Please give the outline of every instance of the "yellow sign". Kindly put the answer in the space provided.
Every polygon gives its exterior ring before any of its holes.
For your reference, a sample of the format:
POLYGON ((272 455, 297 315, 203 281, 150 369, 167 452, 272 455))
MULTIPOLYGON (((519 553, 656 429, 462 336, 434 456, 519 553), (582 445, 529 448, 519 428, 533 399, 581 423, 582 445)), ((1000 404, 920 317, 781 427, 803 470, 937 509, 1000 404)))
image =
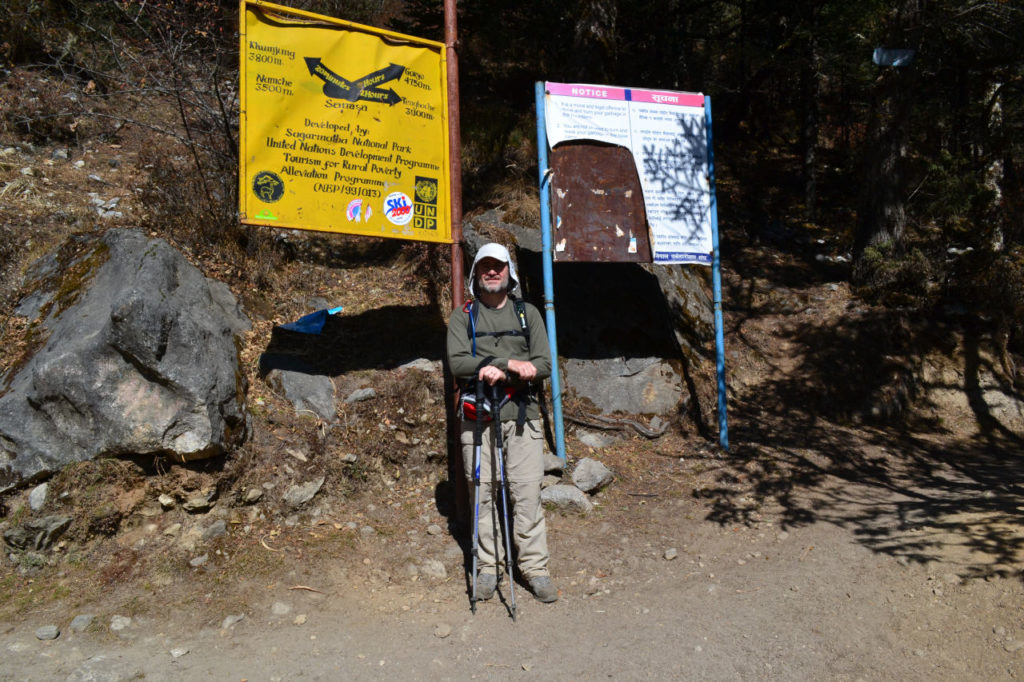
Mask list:
POLYGON ((437 242, 451 242, 447 89, 445 45, 259 1, 242 0, 241 27, 240 215, 242 223, 437 242))

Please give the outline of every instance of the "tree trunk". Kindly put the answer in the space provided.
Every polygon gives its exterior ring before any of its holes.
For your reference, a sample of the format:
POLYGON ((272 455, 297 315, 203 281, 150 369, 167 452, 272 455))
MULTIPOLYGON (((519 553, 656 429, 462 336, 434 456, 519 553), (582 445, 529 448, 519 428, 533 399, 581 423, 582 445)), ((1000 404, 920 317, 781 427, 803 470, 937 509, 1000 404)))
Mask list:
POLYGON ((815 220, 817 213, 816 209, 817 199, 817 159, 819 131, 819 100, 821 88, 820 69, 820 59, 817 42, 814 37, 810 35, 806 48, 806 58, 801 71, 801 95, 803 114, 803 122, 801 130, 801 143, 803 155, 803 171, 805 214, 809 220, 815 220))
POLYGON ((867 136, 862 190, 858 215, 855 245, 858 255, 868 246, 889 242, 898 247, 902 243, 905 233, 905 212, 903 200, 903 175, 901 162, 905 146, 905 119, 909 106, 904 102, 906 95, 899 86, 898 72, 891 70, 881 77, 867 136))

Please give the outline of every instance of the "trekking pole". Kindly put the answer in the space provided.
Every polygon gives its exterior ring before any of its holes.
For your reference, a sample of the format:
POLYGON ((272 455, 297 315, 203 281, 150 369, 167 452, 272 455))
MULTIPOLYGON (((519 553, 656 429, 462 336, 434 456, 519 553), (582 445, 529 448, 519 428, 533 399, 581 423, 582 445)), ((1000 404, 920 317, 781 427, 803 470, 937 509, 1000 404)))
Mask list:
POLYGON ((481 473, 481 458, 483 423, 483 416, 481 408, 483 404, 483 382, 478 380, 476 384, 476 420, 474 424, 474 456, 473 473, 474 495, 474 515, 472 561, 471 613, 475 614, 477 598, 477 579, 479 544, 479 524, 481 473))
POLYGON ((498 471, 498 481, 501 492, 501 499, 503 515, 503 525, 502 532, 504 536, 506 553, 505 558, 506 572, 509 584, 510 609, 512 620, 516 622, 516 604, 514 590, 514 582, 511 563, 512 559, 509 512, 508 507, 508 483, 505 472, 503 453, 503 437, 500 410, 510 398, 506 395, 499 403, 497 399, 498 386, 494 384, 491 388, 493 396, 492 401, 492 406, 497 402, 497 406, 494 410, 495 449, 498 471))

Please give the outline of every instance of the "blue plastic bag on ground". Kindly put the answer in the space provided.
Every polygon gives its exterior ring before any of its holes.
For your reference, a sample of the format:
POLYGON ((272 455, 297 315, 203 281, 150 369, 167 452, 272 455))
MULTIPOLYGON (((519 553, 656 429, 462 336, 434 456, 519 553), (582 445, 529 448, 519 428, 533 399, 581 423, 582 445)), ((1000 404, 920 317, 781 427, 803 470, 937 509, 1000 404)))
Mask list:
POLYGON ((333 315, 340 311, 344 308, 341 306, 331 309, 324 309, 305 315, 297 320, 286 324, 280 325, 282 329, 308 334, 320 334, 326 322, 328 315, 333 315))

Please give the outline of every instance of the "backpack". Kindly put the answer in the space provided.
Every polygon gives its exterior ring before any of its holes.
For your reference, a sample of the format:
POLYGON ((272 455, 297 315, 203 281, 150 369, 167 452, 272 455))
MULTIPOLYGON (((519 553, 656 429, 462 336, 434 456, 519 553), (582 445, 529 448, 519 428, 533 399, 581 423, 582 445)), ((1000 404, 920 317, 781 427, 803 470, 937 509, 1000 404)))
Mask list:
POLYGON ((520 324, 520 330, 513 330, 490 332, 477 332, 475 326, 479 313, 479 301, 475 299, 468 300, 463 307, 463 311, 469 315, 469 324, 467 331, 472 341, 472 355, 476 357, 476 337, 489 336, 497 337, 509 335, 513 336, 520 335, 524 337, 529 348, 530 333, 526 315, 526 302, 516 297, 509 296, 520 324))
MULTIPOLYGON (((460 406, 463 418, 470 421, 489 421, 498 417, 501 406, 508 401, 517 402, 519 409, 516 422, 521 427, 526 421, 526 409, 530 393, 530 387, 514 391, 507 387, 502 398, 498 403, 498 398, 478 398, 476 390, 477 379, 473 378, 463 382, 460 400, 460 406)), ((476 298, 467 301, 462 310, 470 316, 467 331, 472 343, 472 355, 476 357, 476 338, 487 336, 497 337, 506 336, 523 336, 528 348, 530 343, 530 333, 527 318, 525 301, 515 297, 509 296, 520 324, 520 329, 488 332, 476 332, 476 320, 479 314, 479 302, 476 298)), ((477 367, 477 372, 492 361, 495 356, 488 356, 483 358, 477 367)))

